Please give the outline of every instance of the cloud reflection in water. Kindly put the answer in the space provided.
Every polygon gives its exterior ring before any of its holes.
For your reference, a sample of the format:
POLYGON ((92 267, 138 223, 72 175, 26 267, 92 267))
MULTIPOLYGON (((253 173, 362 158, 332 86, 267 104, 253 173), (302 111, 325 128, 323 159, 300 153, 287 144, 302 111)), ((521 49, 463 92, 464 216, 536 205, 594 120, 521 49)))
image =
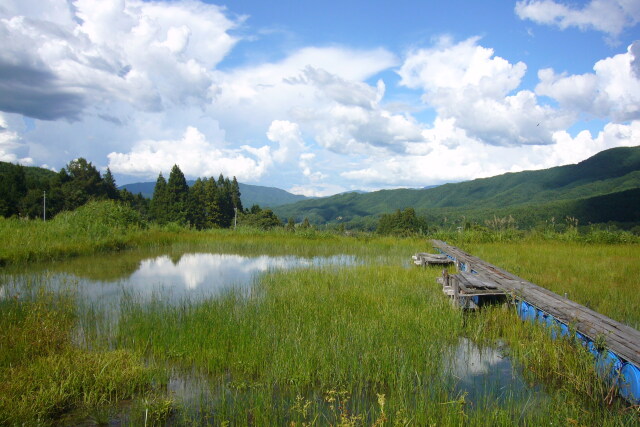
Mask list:
POLYGON ((192 253, 175 258, 165 255, 141 261, 139 268, 127 278, 114 281, 99 282, 83 279, 79 280, 79 292, 91 300, 116 299, 125 292, 135 297, 144 299, 157 298, 164 300, 180 299, 186 297, 198 299, 216 295, 225 290, 232 288, 248 288, 258 276, 271 270, 317 267, 335 265, 353 265, 357 263, 355 256, 341 255, 322 257, 305 258, 294 256, 284 256, 274 257, 265 255, 253 257, 230 254, 192 253))

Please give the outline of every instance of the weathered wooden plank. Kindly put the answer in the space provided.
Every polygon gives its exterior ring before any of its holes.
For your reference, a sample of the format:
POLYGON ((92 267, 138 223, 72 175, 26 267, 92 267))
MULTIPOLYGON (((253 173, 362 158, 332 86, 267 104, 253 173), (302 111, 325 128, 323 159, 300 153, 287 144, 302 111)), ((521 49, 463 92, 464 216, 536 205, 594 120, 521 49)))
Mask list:
POLYGON ((627 360, 634 362, 640 358, 638 340, 633 339, 639 333, 633 329, 612 320, 574 302, 563 298, 555 294, 555 298, 550 298, 543 288, 528 286, 521 287, 524 291, 519 293, 523 299, 567 324, 575 324, 577 330, 595 340, 597 336, 602 335, 608 348, 627 360), (631 336, 628 330, 631 329, 631 336))
MULTIPOLYGON (((618 327, 622 329, 626 329, 630 334, 640 334, 637 330, 600 314, 573 301, 564 298, 547 289, 538 286, 507 272, 480 260, 481 262, 477 263, 476 267, 481 273, 489 274, 495 277, 494 273, 498 272, 500 276, 511 280, 515 280, 524 284, 520 289, 525 294, 530 291, 536 289, 545 294, 551 299, 556 300, 560 299, 572 306, 588 312, 604 321, 610 321, 618 327)), ((545 301, 545 297, 538 297, 541 298, 545 301)))
POLYGON ((423 266, 434 265, 446 265, 454 263, 448 256, 441 254, 421 253, 417 253, 412 257, 415 264, 423 266))
POLYGON ((640 332, 628 326, 607 317, 573 301, 553 293, 550 291, 535 285, 533 286, 522 286, 519 295, 524 299, 539 308, 544 310, 544 306, 550 306, 559 310, 561 320, 571 321, 578 317, 591 320, 593 322, 603 324, 627 334, 638 337, 640 347, 640 332))
POLYGON ((613 320, 581 305, 551 292, 545 289, 529 283, 518 286, 512 286, 512 289, 518 288, 518 296, 542 310, 552 315, 567 324, 576 323, 579 331, 593 339, 599 334, 608 337, 608 341, 615 341, 622 342, 624 346, 636 352, 640 349, 640 333, 636 330, 613 320), (581 330, 581 327, 586 329, 585 325, 591 325, 588 330, 581 330))
POLYGON ((485 285, 482 282, 474 280, 469 280, 474 278, 467 274, 459 274, 461 273, 449 277, 449 281, 456 281, 461 296, 478 296, 501 295, 505 295, 504 291, 495 287, 487 289, 479 285, 485 285))
POLYGON ((635 333, 631 335, 626 331, 620 331, 618 322, 612 321, 614 323, 603 322, 602 316, 591 316, 583 310, 576 309, 575 306, 568 305, 569 300, 563 301, 559 299, 553 300, 549 300, 548 295, 543 295, 544 299, 536 299, 533 290, 528 290, 525 295, 520 297, 536 307, 553 316, 557 319, 568 325, 574 325, 578 331, 594 340, 599 336, 603 336, 605 343, 609 349, 625 359, 635 363, 635 360, 640 360, 640 346, 637 345, 638 341, 633 341, 635 333))
POLYGON ((480 277, 478 281, 494 283, 501 289, 517 298, 524 300, 568 325, 575 325, 577 331, 587 336, 593 340, 600 336, 604 337, 605 344, 609 349, 625 359, 640 367, 640 331, 625 325, 573 301, 563 297, 549 290, 534 284, 484 261, 457 248, 440 241, 433 241, 434 246, 456 259, 456 265, 464 263, 468 271, 475 270, 480 277))
POLYGON ((546 305, 532 298, 532 292, 526 300, 540 309, 569 325, 574 325, 578 331, 586 335, 593 340, 602 335, 607 343, 612 347, 615 342, 629 350, 632 354, 636 354, 636 357, 640 356, 640 347, 634 339, 634 334, 630 334, 626 331, 620 329, 617 324, 608 322, 600 316, 594 316, 584 310, 568 304, 568 301, 564 301, 556 300, 554 305, 546 305))
POLYGON ((466 272, 457 273, 465 278, 473 287, 482 288, 496 289, 498 286, 496 282, 489 277, 479 275, 466 272))
MULTIPOLYGON (((523 280, 514 280, 510 277, 518 277, 485 262, 475 260, 476 270, 480 270, 480 275, 489 274, 508 290, 512 291, 520 297, 561 321, 567 324, 575 324, 578 331, 594 340, 599 335, 603 335, 610 347, 620 347, 618 354, 628 360, 640 359, 640 339, 632 340, 640 334, 637 330, 613 320, 575 302, 562 297, 546 289, 523 280)), ((468 258, 466 263, 470 264, 468 258)))

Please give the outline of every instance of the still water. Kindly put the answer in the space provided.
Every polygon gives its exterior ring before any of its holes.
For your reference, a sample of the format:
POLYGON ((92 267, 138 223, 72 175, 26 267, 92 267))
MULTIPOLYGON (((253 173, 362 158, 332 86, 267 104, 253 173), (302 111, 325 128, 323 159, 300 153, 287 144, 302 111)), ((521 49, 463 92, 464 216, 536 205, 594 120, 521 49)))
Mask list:
POLYGON ((104 305, 117 305, 123 294, 144 302, 156 297, 166 302, 174 302, 186 299, 196 300, 215 296, 231 289, 248 289, 259 276, 270 271, 281 270, 355 265, 361 262, 353 255, 318 256, 314 257, 256 255, 252 256, 213 253, 182 253, 157 255, 140 259, 133 266, 113 257, 90 258, 45 266, 38 270, 27 273, 16 272, 6 284, 0 285, 0 298, 28 292, 36 288, 34 284, 43 285, 52 291, 71 290, 78 298, 79 302, 104 305))
POLYGON ((445 359, 445 370, 451 374, 455 381, 454 389, 457 395, 463 396, 467 402, 478 407, 505 404, 509 402, 524 402, 522 411, 532 410, 541 402, 548 398, 540 386, 529 386, 522 376, 522 368, 514 364, 505 354, 507 349, 500 343, 494 346, 487 346, 481 347, 472 341, 464 337, 459 340, 458 345, 452 348, 449 357, 445 359))
MULTIPOLYGON (((76 259, 69 261, 32 266, 27 270, 5 271, 0 280, 0 299, 34 293, 42 286, 57 292, 70 291, 77 298, 78 306, 105 313, 103 332, 107 335, 116 328, 122 298, 132 298, 141 302, 159 300, 171 304, 186 300, 193 301, 215 297, 229 291, 249 294, 257 280, 267 272, 279 270, 347 267, 371 262, 352 255, 304 256, 217 253, 173 251, 169 252, 134 252, 76 259)), ((501 348, 480 348, 467 339, 461 338, 459 344, 443 352, 444 370, 452 380, 452 395, 463 396, 467 403, 477 408, 514 402, 526 402, 523 411, 532 410, 547 397, 540 387, 530 387, 523 378, 520 369, 504 356, 501 348)), ((174 370, 170 377, 166 390, 189 412, 199 412, 202 405, 214 407, 224 386, 197 372, 186 373, 182 370, 174 370)))

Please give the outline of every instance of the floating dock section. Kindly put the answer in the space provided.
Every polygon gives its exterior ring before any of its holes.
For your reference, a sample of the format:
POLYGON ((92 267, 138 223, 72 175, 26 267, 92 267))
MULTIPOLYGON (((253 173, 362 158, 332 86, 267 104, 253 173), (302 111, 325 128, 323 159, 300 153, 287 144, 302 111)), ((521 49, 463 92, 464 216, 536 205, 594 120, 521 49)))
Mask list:
POLYGON ((433 240, 432 245, 453 261, 462 273, 441 278, 440 282, 455 280, 458 284, 458 293, 463 286, 463 296, 473 296, 477 300, 471 299, 475 304, 482 293, 471 294, 475 291, 482 291, 486 294, 507 294, 516 302, 519 316, 524 319, 552 327, 552 336, 574 334, 595 357, 597 369, 602 377, 611 382, 617 382, 621 395, 632 404, 640 404, 640 331, 623 324, 544 288, 538 286, 439 240, 433 240), (478 282, 483 287, 478 289, 478 282))

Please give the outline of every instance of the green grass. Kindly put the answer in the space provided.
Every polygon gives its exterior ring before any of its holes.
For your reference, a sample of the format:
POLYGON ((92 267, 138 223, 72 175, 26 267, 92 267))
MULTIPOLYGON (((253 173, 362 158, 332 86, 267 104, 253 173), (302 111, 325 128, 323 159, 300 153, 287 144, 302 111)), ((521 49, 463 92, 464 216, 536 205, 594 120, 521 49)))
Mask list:
POLYGON ((197 368, 206 374, 221 396, 219 400, 207 402, 206 408, 192 417, 210 416, 215 423, 247 424, 250 418, 258 424, 373 425, 383 419, 389 424, 412 425, 505 425, 522 424, 537 425, 543 422, 615 425, 633 424, 638 415, 624 410, 621 401, 608 406, 604 403, 609 391, 595 375, 591 357, 583 348, 564 341, 552 341, 547 330, 520 321, 512 310, 501 307, 466 316, 452 307, 433 282, 440 269, 362 266, 349 268, 271 273, 262 280, 249 299, 232 292, 221 298, 200 303, 187 302, 177 307, 157 301, 149 305, 132 301, 126 306, 118 333, 118 346, 146 352, 151 358, 167 360, 180 366, 197 368), (444 369, 444 359, 450 356, 461 336, 483 345, 496 345, 497 340, 506 341, 512 359, 522 365, 527 381, 543 385, 549 397, 528 408, 527 403, 514 398, 500 404, 494 401, 468 402, 454 387, 456 381, 444 369), (378 400, 384 394, 384 411, 378 400))
MULTIPOLYGON (((11 219, 0 218, 0 240, 4 243, 0 247, 0 266, 29 264, 77 257, 93 254, 103 254, 138 248, 155 248, 175 245, 174 250, 180 250, 180 246, 191 249, 197 244, 202 250, 241 253, 259 253, 305 255, 329 253, 361 253, 372 252, 366 245, 373 237, 363 234, 351 237, 309 229, 291 233, 281 229, 268 232, 247 228, 235 230, 217 230, 197 231, 174 224, 164 226, 150 225, 140 220, 136 212, 127 207, 111 201, 89 203, 72 212, 61 213, 50 221, 11 219)), ((389 249, 389 253, 399 247, 407 247, 418 240, 399 241, 389 238, 375 239, 377 253, 382 253, 380 249, 389 249)))
MULTIPOLYGON (((424 238, 400 239, 366 235, 346 236, 312 230, 290 233, 284 231, 262 232, 247 229, 198 232, 173 227, 146 229, 126 221, 103 229, 79 220, 38 223, 0 220, 0 236, 12 235, 19 241, 1 249, 8 263, 19 264, 27 260, 69 257, 82 253, 104 253, 114 248, 105 242, 124 241, 123 247, 139 247, 138 251, 123 253, 120 260, 105 255, 103 262, 90 262, 81 257, 74 263, 80 275, 107 281, 127 275, 152 247, 162 246, 170 256, 193 252, 314 256, 351 253, 368 262, 364 265, 272 272, 258 279, 249 295, 233 290, 217 298, 171 305, 157 298, 149 303, 125 297, 117 327, 105 327, 100 313, 79 311, 73 299, 44 293, 0 300, 0 424, 48 423, 75 409, 102 423, 121 413, 116 402, 135 397, 122 422, 129 425, 160 424, 168 419, 177 424, 286 425, 568 425, 636 425, 638 410, 626 408, 624 402, 610 399, 608 388, 595 376, 593 362, 587 352, 567 340, 552 341, 545 329, 520 321, 512 310, 501 306, 466 315, 452 307, 435 282, 440 268, 419 269, 408 265, 411 254, 431 249, 424 238), (530 401, 508 396, 503 402, 488 398, 474 403, 456 388, 456 380, 444 366, 463 336, 482 347, 505 343, 509 357, 522 369, 525 380, 544 390, 546 398, 530 401), (185 406, 157 393, 157 365, 167 372, 187 372, 203 381, 192 402, 185 406), (80 324, 84 329, 84 341, 71 339, 80 324), (61 240, 65 232, 71 233, 68 241, 61 240)), ((633 244, 589 244, 527 236, 507 231, 488 240, 485 234, 449 242, 542 286, 572 285, 558 291, 626 323, 638 322, 638 246, 633 244), (603 289, 614 281, 614 289, 603 289)))

